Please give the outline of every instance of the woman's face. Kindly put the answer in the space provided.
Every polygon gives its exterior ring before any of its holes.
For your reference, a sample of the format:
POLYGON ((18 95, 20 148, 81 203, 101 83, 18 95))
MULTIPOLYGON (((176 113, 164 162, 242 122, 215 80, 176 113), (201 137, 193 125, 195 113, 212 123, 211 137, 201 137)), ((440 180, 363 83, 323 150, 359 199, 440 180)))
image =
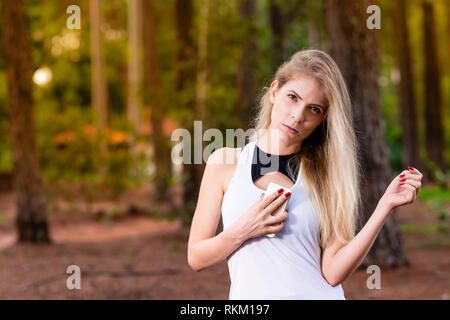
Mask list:
POLYGON ((298 144, 311 134, 317 126, 321 124, 327 110, 327 99, 317 80, 311 76, 305 75, 293 80, 287 82, 282 88, 278 88, 278 80, 273 81, 270 88, 270 100, 273 104, 269 129, 275 130, 279 130, 279 139, 286 145, 298 144), (289 129, 290 126, 294 130, 289 129))

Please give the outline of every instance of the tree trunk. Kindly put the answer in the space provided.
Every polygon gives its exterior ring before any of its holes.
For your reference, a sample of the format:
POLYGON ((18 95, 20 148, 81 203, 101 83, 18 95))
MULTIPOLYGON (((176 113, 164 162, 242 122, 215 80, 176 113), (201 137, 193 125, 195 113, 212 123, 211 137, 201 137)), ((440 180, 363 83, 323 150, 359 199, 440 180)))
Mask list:
MULTIPOLYGON (((360 175, 365 178, 360 183, 362 202, 360 224, 357 229, 359 231, 369 218, 375 209, 379 200, 384 193, 391 179, 391 171, 389 162, 388 151, 384 135, 385 126, 381 115, 380 98, 380 92, 378 83, 379 67, 378 37, 379 31, 366 28, 366 19, 370 16, 365 13, 368 6, 377 2, 366 0, 357 1, 347 0, 343 1, 333 0, 326 0, 325 6, 327 29, 330 40, 332 55, 339 66, 346 81, 352 101, 352 106, 358 141, 361 152, 360 159, 363 171, 360 175)), ((388 267, 393 267, 408 264, 407 256, 402 244, 402 238, 394 213, 386 221, 373 245, 361 265, 362 268, 372 264, 388 267)))
MULTIPOLYGON (((178 48, 175 65, 176 71, 176 88, 178 103, 179 107, 185 110, 196 110, 195 104, 196 54, 194 41, 192 37, 193 31, 193 0, 177 0, 175 13, 176 21, 177 43, 178 48)), ((186 213, 184 223, 188 224, 193 215, 198 196, 201 180, 203 172, 204 164, 194 164, 193 158, 194 152, 194 142, 189 145, 185 145, 185 148, 190 148, 192 157, 191 164, 183 163, 183 175, 182 179, 183 191, 183 206, 186 213)), ((194 112, 188 112, 188 116, 184 120, 183 126, 190 132, 192 143, 194 140, 194 120, 198 115, 194 112)))
POLYGON ((419 143, 418 138, 416 102, 414 96, 414 84, 411 63, 411 56, 409 44, 409 35, 406 17, 406 5, 405 0, 399 0, 397 3, 396 14, 396 23, 397 55, 398 62, 401 78, 399 90, 400 106, 400 122, 402 127, 403 153, 403 164, 404 168, 411 166, 418 168, 421 172, 425 172, 425 168, 421 161, 419 153, 419 143))
MULTIPOLYGON (((202 132, 207 128, 207 94, 208 84, 207 80, 208 68, 207 62, 208 50, 208 31, 209 9, 209 0, 201 0, 200 17, 200 22, 198 36, 198 52, 197 75, 196 102, 196 113, 200 121, 202 121, 202 132)), ((195 164, 196 173, 199 185, 198 188, 200 188, 201 181, 206 164, 202 159, 200 164, 195 164)), ((203 138, 199 143, 203 156, 204 144, 203 138)), ((198 193, 197 191, 196 197, 198 197, 198 193)))
POLYGON ((276 69, 283 61, 284 57, 284 46, 285 22, 283 18, 282 11, 279 4, 279 1, 275 0, 270 0, 269 14, 270 18, 270 24, 272 32, 272 40, 274 53, 273 60, 273 65, 276 69))
POLYGON ((142 93, 142 32, 142 0, 129 0, 128 15, 128 29, 129 47, 128 82, 128 90, 127 113, 128 120, 134 125, 135 131, 138 135, 141 127, 141 115, 142 93))
POLYGON ((48 226, 46 216, 46 204, 42 178, 39 172, 39 157, 36 142, 36 136, 35 121, 33 111, 32 86, 32 66, 30 38, 27 21, 25 6, 22 0, 3 1, 2 14, 3 49, 8 82, 9 106, 11 122, 13 153, 13 160, 15 171, 15 184, 17 207, 16 225, 18 232, 18 242, 50 242, 48 226))
POLYGON ((196 104, 199 117, 202 121, 206 121, 206 114, 207 108, 206 104, 208 84, 207 79, 208 68, 207 67, 208 43, 208 27, 209 5, 209 0, 202 0, 201 7, 201 13, 200 26, 198 36, 198 63, 197 70, 198 68, 197 79, 197 96, 196 98, 197 102, 196 104))
MULTIPOLYGON (((159 22, 158 15, 155 9, 153 0, 144 0, 142 4, 143 17, 144 15, 143 25, 145 61, 145 66, 148 96, 151 113, 150 119, 153 131, 152 141, 155 166, 155 187, 154 200, 158 202, 164 202, 170 199, 169 188, 169 181, 172 174, 171 169, 171 151, 169 139, 164 135, 163 128, 164 114, 163 116, 164 103, 161 97, 162 84, 161 81, 161 68, 160 55, 158 51, 158 46, 157 39, 159 22)), ((173 205, 173 201, 168 202, 173 205)))
POLYGON ((91 34, 91 60, 92 65, 91 69, 92 101, 95 112, 96 111, 98 119, 98 126, 103 133, 106 128, 108 116, 107 113, 107 97, 106 82, 104 74, 102 48, 101 25, 102 18, 101 11, 101 0, 90 0, 90 12, 91 34))
POLYGON ((248 129, 252 110, 257 106, 257 81, 256 74, 257 64, 256 60, 257 54, 255 17, 255 0, 242 0, 239 4, 239 13, 242 23, 244 26, 244 32, 242 36, 242 41, 243 45, 238 69, 237 74, 237 81, 238 93, 236 113, 238 120, 241 124, 241 127, 244 131, 248 129))
POLYGON ((426 148, 428 157, 440 170, 445 170, 446 166, 443 153, 444 149, 444 142, 442 118, 441 103, 441 96, 440 71, 438 51, 436 44, 436 39, 433 7, 432 3, 423 0, 423 11, 424 17, 423 21, 424 39, 425 71, 425 104, 424 109, 426 125, 426 148))
MULTIPOLYGON (((445 3, 446 31, 447 35, 450 35, 450 1, 445 1, 445 3)), ((450 57, 450 41, 446 41, 447 47, 446 45, 447 51, 447 57, 450 57)), ((447 63, 447 75, 450 79, 450 63, 447 63)), ((447 91, 450 92, 450 81, 447 81, 448 85, 447 86, 447 91)))

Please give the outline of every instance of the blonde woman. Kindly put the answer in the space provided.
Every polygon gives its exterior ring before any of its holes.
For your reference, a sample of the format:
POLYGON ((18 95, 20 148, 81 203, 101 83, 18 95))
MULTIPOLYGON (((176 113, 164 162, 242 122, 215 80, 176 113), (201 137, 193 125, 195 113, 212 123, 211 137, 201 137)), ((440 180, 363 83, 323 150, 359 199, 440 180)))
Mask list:
POLYGON ((395 178, 384 193, 369 220, 355 237, 355 231, 360 200, 358 177, 357 147, 352 119, 350 100, 341 72, 331 57, 320 50, 304 50, 296 53, 279 68, 272 83, 261 99, 260 110, 255 122, 255 133, 243 148, 219 148, 208 159, 200 189, 198 201, 191 227, 188 248, 188 264, 197 272, 227 259, 231 283, 229 299, 345 299, 341 284, 361 263, 393 208, 414 202, 421 187, 422 174, 411 166, 395 178), (264 166, 259 159, 261 154, 278 163, 278 168, 262 174, 264 166), (262 197, 270 181, 290 189, 292 193, 284 193, 284 188, 262 197), (279 215, 271 215, 285 200, 289 200, 285 211, 279 215), (223 222, 223 231, 216 235, 220 216, 223 222), (265 237, 274 232, 275 237, 265 237))

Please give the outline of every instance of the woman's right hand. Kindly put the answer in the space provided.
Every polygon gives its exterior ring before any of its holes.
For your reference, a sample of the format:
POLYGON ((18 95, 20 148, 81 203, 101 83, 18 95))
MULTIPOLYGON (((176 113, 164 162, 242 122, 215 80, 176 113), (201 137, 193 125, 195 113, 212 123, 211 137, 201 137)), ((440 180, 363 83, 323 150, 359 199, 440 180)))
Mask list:
POLYGON ((288 213, 287 210, 276 216, 271 215, 282 203, 288 199, 283 193, 281 188, 281 191, 272 193, 265 197, 261 196, 259 200, 254 203, 246 212, 235 221, 231 227, 236 237, 240 238, 243 242, 249 239, 254 238, 268 234, 280 232, 284 226, 284 221, 287 217, 288 213))

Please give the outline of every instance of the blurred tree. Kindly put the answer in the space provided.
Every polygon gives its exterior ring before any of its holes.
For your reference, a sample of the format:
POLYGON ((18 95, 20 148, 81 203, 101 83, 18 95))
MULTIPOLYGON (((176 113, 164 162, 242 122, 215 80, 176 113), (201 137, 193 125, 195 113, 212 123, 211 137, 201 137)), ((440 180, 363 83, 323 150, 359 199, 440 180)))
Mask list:
MULTIPOLYGON (((204 131, 208 125, 207 118, 207 102, 208 82, 207 78, 208 72, 208 39, 209 7, 209 0, 201 0, 200 7, 198 34, 197 43, 198 47, 197 50, 198 54, 197 65, 197 77, 196 100, 196 114, 198 115, 198 119, 202 121, 202 127, 204 131)), ((202 159, 202 163, 197 165, 197 174, 201 180, 206 164, 202 159)), ((202 156, 205 145, 205 143, 202 138, 201 144, 202 156)))
POLYGON ((209 5, 209 0, 202 0, 201 2, 200 25, 198 35, 198 54, 197 91, 196 102, 199 117, 202 121, 206 120, 207 105, 206 104, 208 84, 207 80, 208 68, 207 64, 208 48, 208 27, 209 5))
POLYGON ((168 138, 164 135, 163 128, 164 113, 161 111, 164 107, 164 102, 161 96, 162 91, 160 54, 158 50, 157 39, 159 27, 159 19, 154 4, 154 0, 145 0, 142 2, 143 22, 144 48, 145 60, 144 65, 145 69, 147 90, 151 111, 150 118, 152 129, 153 158, 155 165, 155 189, 154 198, 157 202, 168 201, 172 206, 174 201, 170 201, 170 196, 168 191, 170 178, 172 174, 171 169, 171 150, 168 138))
POLYGON ((256 34, 255 13, 256 0, 243 0, 239 2, 239 14, 244 30, 242 36, 242 49, 237 74, 237 81, 238 97, 237 97, 235 114, 237 115, 240 126, 243 130, 247 130, 250 122, 250 114, 251 110, 257 103, 257 80, 255 72, 258 66, 257 62, 258 50, 256 42, 257 32, 256 34))
POLYGON ((272 32, 272 40, 274 52, 273 59, 273 64, 276 68, 283 62, 284 56, 284 45, 285 31, 287 26, 285 25, 286 21, 283 17, 282 9, 280 6, 280 1, 274 0, 270 0, 269 6, 269 10, 270 24, 272 32))
POLYGON ((421 172, 425 172, 423 163, 421 162, 418 145, 419 147, 417 124, 417 120, 416 103, 414 95, 414 84, 411 63, 411 57, 409 43, 409 33, 407 25, 407 10, 405 0, 398 0, 397 3, 395 20, 397 28, 396 29, 397 57, 400 73, 400 81, 399 94, 401 111, 399 116, 403 134, 402 136, 403 144, 403 164, 404 168, 411 166, 418 168, 421 172))
MULTIPOLYGON (((191 164, 183 163, 183 176, 182 180, 183 190, 183 201, 185 210, 192 215, 195 208, 204 167, 203 160, 195 158, 194 123, 194 119, 197 117, 195 105, 196 54, 193 36, 193 0, 176 0, 175 9, 176 30, 177 38, 177 49, 175 66, 176 78, 175 88, 178 93, 178 106, 186 110, 192 110, 184 120, 183 126, 190 132, 191 143, 183 145, 186 151, 189 147, 191 151, 191 164), (194 163, 200 160, 201 163, 194 163)), ((200 139, 200 147, 202 137, 197 134, 197 139, 200 139)), ((197 153, 203 151, 197 147, 197 153)))
MULTIPOLYGON (((322 13, 320 1, 308 0, 269 0, 269 16, 272 35, 272 44, 274 52, 273 57, 273 65, 275 69, 283 63, 286 57, 286 52, 287 32, 294 24, 300 24, 307 28, 307 32, 308 44, 310 48, 314 48, 321 49, 322 45, 320 38, 320 34, 319 25, 322 13)), ((300 39, 302 35, 297 33, 295 41, 296 51, 300 45, 302 43, 300 39)))
MULTIPOLYGON (((445 14, 446 26, 447 42, 446 40, 447 48, 447 57, 450 57, 450 41, 448 38, 448 37, 450 34, 450 1, 445 1, 445 14)), ((449 78, 450 76, 450 63, 447 63, 447 71, 449 78)))
MULTIPOLYGON (((339 66, 346 81, 352 101, 353 116, 359 145, 362 169, 361 176, 365 178, 361 181, 360 188, 362 195, 362 207, 360 211, 361 218, 357 230, 361 229, 372 214, 391 179, 391 171, 388 153, 384 135, 384 124, 381 114, 379 86, 378 82, 379 68, 379 52, 378 43, 379 31, 366 28, 366 20, 369 16, 365 13, 368 7, 377 3, 369 0, 356 1, 348 0, 343 1, 333 0, 325 0, 325 8, 327 28, 330 40, 332 55, 339 66)), ((401 232, 395 219, 395 215, 391 215, 386 221, 377 238, 360 266, 366 267, 372 264, 389 267, 409 264, 402 242, 401 232)))
POLYGON ((93 106, 96 111, 98 119, 98 125, 102 132, 104 132, 107 126, 108 119, 107 104, 107 98, 106 83, 103 64, 102 42, 101 27, 102 23, 101 4, 101 0, 90 0, 90 12, 91 34, 91 70, 92 92, 92 102, 93 106))
MULTIPOLYGON (((445 32, 441 33, 441 38, 444 34, 444 39, 446 39, 447 48, 446 53, 444 56, 444 62, 447 66, 446 70, 447 72, 447 81, 446 79, 447 87, 448 88, 444 89, 444 97, 446 97, 446 102, 444 102, 444 114, 446 114, 445 127, 445 131, 447 139, 446 145, 446 149, 444 151, 447 161, 450 161, 450 145, 449 141, 450 133, 450 110, 450 93, 450 63, 448 63, 448 57, 450 57, 450 41, 449 37, 450 33, 450 1, 444 1, 445 5, 445 16, 446 28, 445 32)), ((447 165, 450 165, 450 162, 447 162, 447 165)))
POLYGON ((436 45, 435 20, 432 3, 425 0, 422 2, 423 12, 423 28, 424 46, 425 68, 425 103, 424 108, 426 128, 426 148, 428 157, 436 166, 442 170, 446 170, 446 166, 444 156, 444 137, 442 121, 441 77, 439 62, 438 49, 436 45))
POLYGON ((5 65, 7 70, 9 105, 11 124, 15 178, 15 184, 17 207, 16 225, 19 235, 18 242, 50 242, 48 226, 46 215, 46 204, 42 180, 39 170, 39 157, 36 142, 35 120, 33 110, 31 46, 25 7, 23 0, 3 1, 2 10, 3 44, 5 65))
POLYGON ((142 21, 142 0, 128 0, 128 37, 129 41, 128 70, 128 94, 127 115, 130 122, 134 124, 134 128, 137 134, 139 132, 141 125, 142 84, 142 29, 141 25, 142 21))

